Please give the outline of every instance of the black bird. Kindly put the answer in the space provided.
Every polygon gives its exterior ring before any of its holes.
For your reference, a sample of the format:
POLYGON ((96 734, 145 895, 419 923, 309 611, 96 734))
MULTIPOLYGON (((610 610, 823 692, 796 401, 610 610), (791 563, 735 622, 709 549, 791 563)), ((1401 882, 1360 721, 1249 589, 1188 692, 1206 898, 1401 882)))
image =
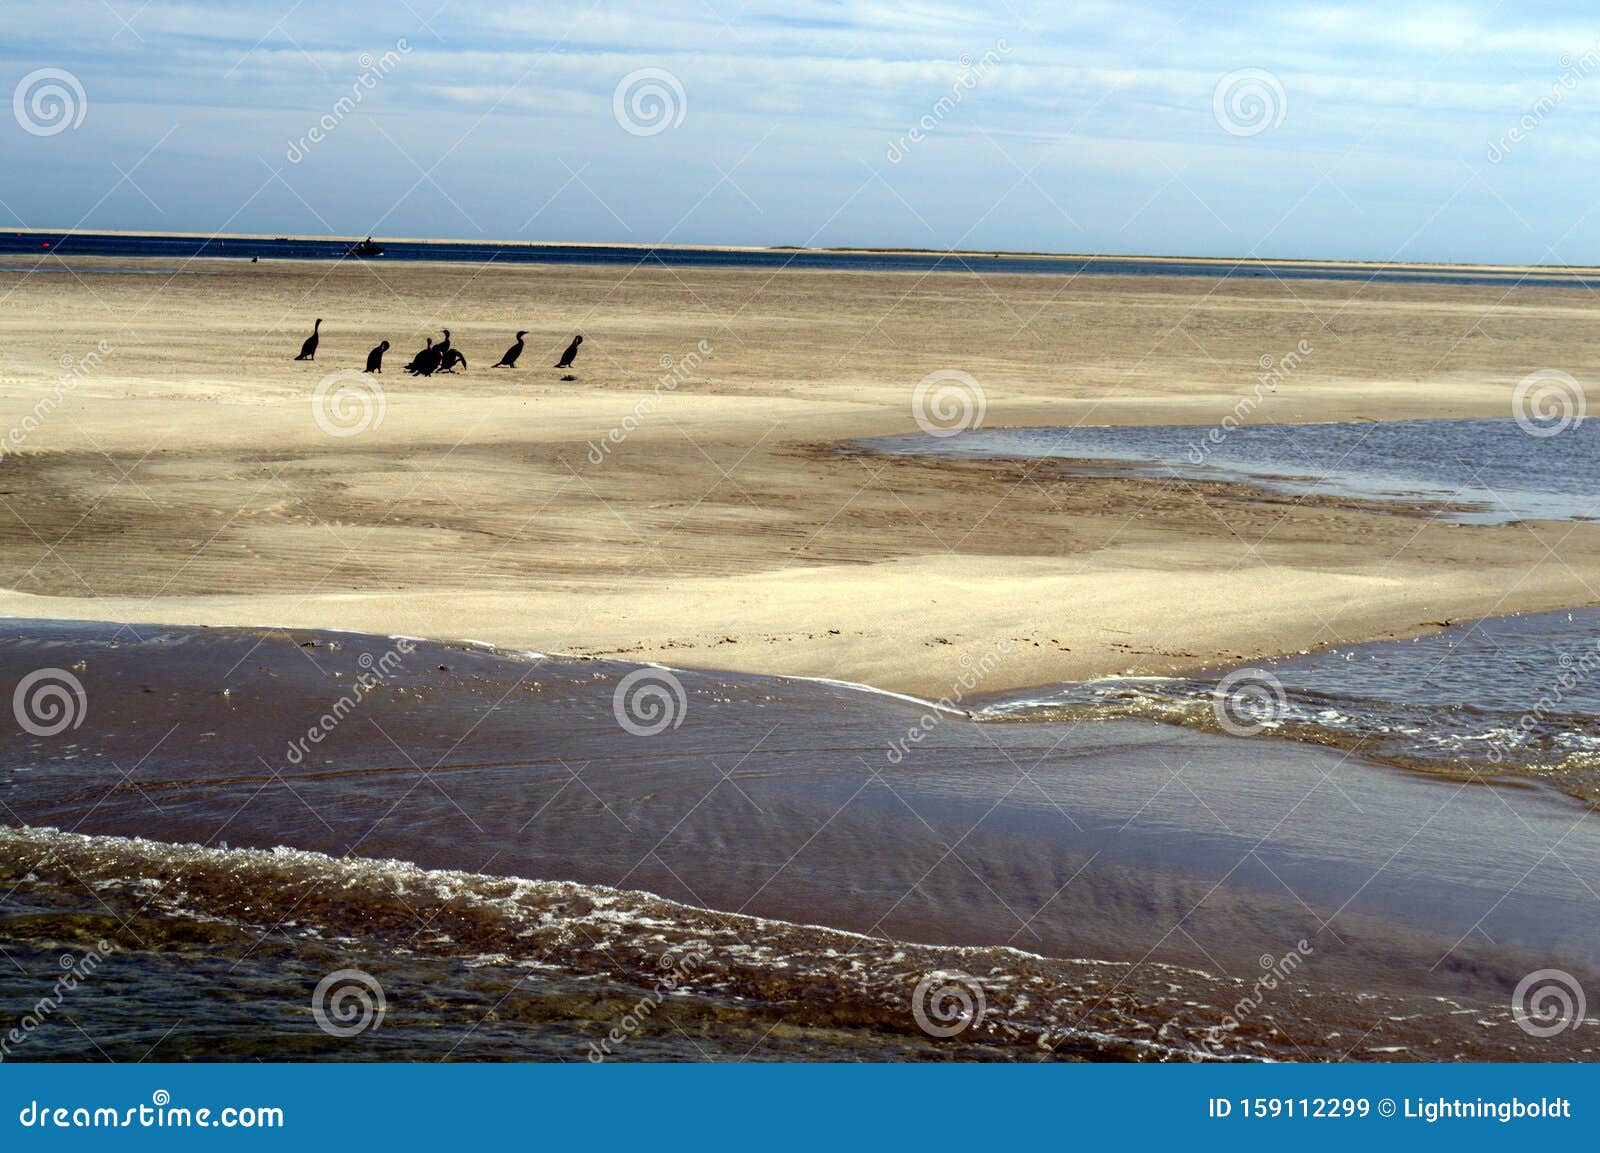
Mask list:
POLYGON ((464 369, 468 367, 466 358, 458 349, 450 348, 445 352, 438 369, 445 372, 454 372, 457 365, 464 369))
POLYGON ((315 322, 313 333, 303 343, 300 353, 294 360, 301 361, 314 361, 315 354, 319 343, 319 332, 322 321, 319 317, 315 322))
POLYGON ((443 339, 436 347, 442 357, 451 347, 451 341, 450 330, 442 329, 443 339))
POLYGON ((383 354, 390 348, 389 341, 385 340, 369 352, 364 372, 381 374, 383 354))
POLYGON ((405 370, 415 375, 431 375, 438 365, 442 355, 434 346, 430 336, 424 349, 419 351, 405 367, 405 370))
POLYGON ((560 368, 565 368, 572 365, 577 354, 579 346, 583 340, 582 335, 577 335, 563 353, 559 363, 553 367, 560 368))
POLYGON ((494 367, 515 367, 516 362, 523 350, 526 331, 517 331, 515 343, 506 350, 501 359, 494 367))

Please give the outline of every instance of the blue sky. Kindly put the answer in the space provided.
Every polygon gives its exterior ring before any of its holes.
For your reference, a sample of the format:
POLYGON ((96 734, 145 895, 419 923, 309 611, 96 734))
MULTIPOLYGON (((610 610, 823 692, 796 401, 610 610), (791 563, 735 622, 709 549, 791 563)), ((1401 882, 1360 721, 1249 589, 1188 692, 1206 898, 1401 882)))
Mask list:
POLYGON ((164 0, 0 1, 0 95, 22 100, 22 114, 0 115, 0 226, 733 244, 843 245, 1416 260, 1600 263, 1595 113, 1600 110, 1600 14, 1581 5, 1075 3, 1068 5, 708 0, 520 5, 456 1, 168 3, 164 0), (71 74, 69 124, 41 134, 24 80, 44 68, 71 74), (665 101, 632 114, 621 80, 639 72, 665 101), (1245 86, 1233 107, 1218 86, 1228 76, 1245 86))

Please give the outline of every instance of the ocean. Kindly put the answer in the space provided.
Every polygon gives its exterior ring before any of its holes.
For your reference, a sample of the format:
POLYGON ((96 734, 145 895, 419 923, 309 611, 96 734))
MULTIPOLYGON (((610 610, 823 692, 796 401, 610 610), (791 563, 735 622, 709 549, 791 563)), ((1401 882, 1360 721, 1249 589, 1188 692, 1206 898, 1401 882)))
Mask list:
MULTIPOLYGON (((645 263, 669 267, 871 271, 1013 273, 1070 276, 1180 276, 1229 279, 1328 280, 1386 283, 1588 288, 1600 288, 1600 280, 1554 269, 1510 272, 1464 266, 1435 268, 1261 261, 1225 262, 1165 258, 995 255, 885 251, 837 251, 795 248, 743 249, 382 240, 384 254, 375 261, 429 261, 599 265, 634 265, 645 263)), ((0 257, 88 256, 114 258, 309 260, 347 260, 350 241, 299 237, 262 238, 0 231, 0 257)), ((34 265, 18 264, 19 270, 31 270, 34 265)))

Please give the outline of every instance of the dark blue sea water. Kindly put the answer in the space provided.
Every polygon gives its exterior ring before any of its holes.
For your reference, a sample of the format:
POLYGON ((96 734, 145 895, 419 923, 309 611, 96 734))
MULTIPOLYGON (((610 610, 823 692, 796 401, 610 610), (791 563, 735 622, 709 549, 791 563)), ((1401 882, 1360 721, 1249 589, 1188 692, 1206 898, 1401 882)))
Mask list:
POLYGON ((1213 439, 1213 426, 1188 426, 978 429, 945 436, 916 434, 863 441, 874 451, 909 455, 1109 462, 1096 473, 1240 482, 1289 495, 1322 495, 1448 507, 1439 515, 1467 523, 1501 523, 1526 519, 1589 520, 1600 518, 1600 422, 1579 420, 1550 435, 1535 435, 1511 419, 1243 425, 1213 439))
MULTIPOLYGON (((494 244, 382 240, 383 260, 601 265, 632 265, 644 262, 673 267, 932 272, 936 271, 1065 275, 1131 275, 1341 280, 1460 285, 1493 284, 1502 286, 1600 288, 1600 280, 1548 273, 1520 274, 1461 267, 1441 271, 1411 267, 1347 266, 1271 262, 1225 263, 1128 257, 1088 259, 1081 256, 1030 256, 772 249, 734 250, 640 246, 601 247, 557 244, 494 244)), ((334 260, 347 257, 348 241, 292 237, 265 239, 23 232, 0 232, 0 254, 186 259, 194 257, 334 260)))

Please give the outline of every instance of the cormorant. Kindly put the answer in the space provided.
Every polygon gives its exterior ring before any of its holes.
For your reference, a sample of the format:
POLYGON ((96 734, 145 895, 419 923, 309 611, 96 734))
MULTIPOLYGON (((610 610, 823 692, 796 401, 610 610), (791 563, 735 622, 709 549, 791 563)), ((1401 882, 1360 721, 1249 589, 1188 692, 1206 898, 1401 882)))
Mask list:
POLYGON ((523 350, 526 330, 516 332, 516 342, 507 349, 500 361, 492 367, 515 367, 516 362, 523 350))
POLYGON ((364 372, 381 374, 383 354, 390 348, 389 341, 385 340, 369 352, 364 372))
POLYGON ((303 343, 300 353, 294 360, 301 361, 314 361, 315 354, 319 343, 319 335, 321 318, 316 318, 314 326, 314 331, 303 343))
POLYGON ((415 375, 430 375, 438 366, 440 359, 440 353, 433 345, 432 338, 429 337, 424 349, 419 351, 405 367, 405 370, 415 375))
POLYGON ((578 348, 584 339, 581 335, 577 335, 563 353, 559 363, 553 367, 560 368, 565 368, 572 365, 578 352, 578 348))
POLYGON ((464 369, 468 367, 466 358, 458 349, 448 348, 442 358, 439 367, 439 371, 453 372, 457 365, 464 369))

